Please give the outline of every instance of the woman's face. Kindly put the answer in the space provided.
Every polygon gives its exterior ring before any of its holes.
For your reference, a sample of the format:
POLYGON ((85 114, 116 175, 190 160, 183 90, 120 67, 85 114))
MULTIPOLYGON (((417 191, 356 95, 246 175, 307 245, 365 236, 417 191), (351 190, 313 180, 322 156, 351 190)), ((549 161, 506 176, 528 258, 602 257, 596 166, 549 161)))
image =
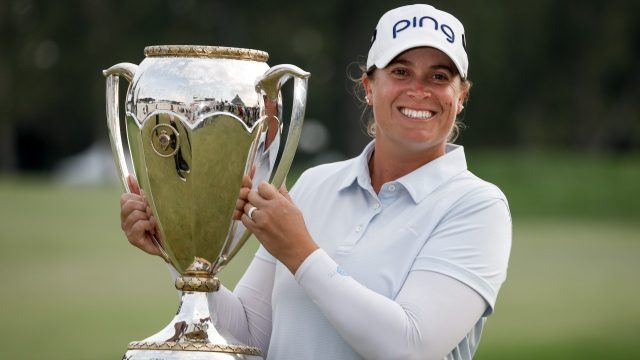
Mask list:
POLYGON ((464 89, 455 66, 449 57, 439 50, 428 47, 420 47, 406 51, 397 57, 383 69, 376 69, 372 77, 363 76, 364 89, 373 109, 376 126, 376 149, 380 146, 391 146, 395 149, 404 149, 415 151, 433 150, 443 154, 446 142, 457 115, 461 110, 468 89, 464 89))

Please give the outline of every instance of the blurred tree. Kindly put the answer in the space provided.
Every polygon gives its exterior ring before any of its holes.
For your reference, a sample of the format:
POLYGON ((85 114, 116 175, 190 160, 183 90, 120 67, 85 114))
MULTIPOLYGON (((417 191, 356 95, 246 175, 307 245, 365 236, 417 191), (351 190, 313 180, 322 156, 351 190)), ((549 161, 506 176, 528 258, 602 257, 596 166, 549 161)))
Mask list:
POLYGON ((463 139, 472 143, 490 145, 551 146, 578 149, 611 150, 637 150, 640 145, 640 106, 637 100, 640 94, 640 69, 633 64, 640 51, 640 25, 634 16, 640 8, 640 3, 627 1, 599 1, 561 2, 542 0, 536 2, 489 4, 479 8, 467 26, 470 51, 472 79, 476 79, 476 88, 471 97, 469 123, 473 129, 463 139))
MULTIPOLYGON (((0 172, 15 169, 50 169, 58 159, 76 152, 99 140, 106 141, 103 69, 121 61, 139 63, 143 58, 143 47, 156 44, 197 44, 230 46, 263 49, 271 54, 270 64, 293 63, 311 72, 307 117, 327 126, 331 134, 329 148, 347 156, 357 154, 367 140, 363 132, 362 110, 352 94, 352 84, 347 75, 357 76, 357 63, 365 61, 371 35, 382 12, 407 2, 375 0, 327 0, 320 2, 263 1, 147 0, 133 1, 115 0, 5 0, 0 5, 0 148, 0 172)), ((463 132, 460 141, 465 144, 497 146, 552 146, 583 149, 627 151, 640 148, 640 69, 633 63, 640 56, 640 22, 634 21, 640 7, 640 2, 616 0, 510 2, 499 0, 476 2, 452 0, 431 2, 435 6, 456 14, 465 23, 470 61, 470 78, 475 84, 463 119, 470 129, 463 132)))

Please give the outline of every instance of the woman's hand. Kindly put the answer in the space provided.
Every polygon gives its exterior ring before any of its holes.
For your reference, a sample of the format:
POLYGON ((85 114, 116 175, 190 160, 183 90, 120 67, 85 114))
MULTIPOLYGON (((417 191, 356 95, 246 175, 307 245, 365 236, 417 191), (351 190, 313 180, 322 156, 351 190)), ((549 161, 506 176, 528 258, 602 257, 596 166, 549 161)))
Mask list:
POLYGON ((256 166, 254 164, 250 170, 248 174, 243 176, 241 187, 239 195, 234 212, 233 217, 234 220, 241 220, 242 215, 244 212, 244 207, 248 200, 248 194, 251 190, 253 186, 252 180, 255 175, 256 170, 256 166))
POLYGON ((305 259, 318 248, 308 232, 301 212, 293 203, 284 184, 279 191, 272 185, 262 181, 256 191, 248 191, 241 216, 241 220, 245 227, 252 231, 264 247, 270 253, 286 266, 294 274, 305 259), (248 215, 254 206, 258 209, 253 210, 251 219, 248 215))
POLYGON ((128 240, 131 244, 148 253, 154 255, 161 255, 161 251, 157 246, 153 238, 157 233, 156 221, 148 204, 137 182, 133 176, 126 178, 132 193, 126 193, 122 194, 120 199, 121 211, 121 226, 128 240))
POLYGON ((244 212, 244 208, 248 200, 248 195, 252 188, 252 177, 251 179, 252 174, 248 175, 244 175, 242 182, 242 187, 241 187, 239 195, 234 212, 233 217, 234 220, 241 220, 242 216, 244 212))

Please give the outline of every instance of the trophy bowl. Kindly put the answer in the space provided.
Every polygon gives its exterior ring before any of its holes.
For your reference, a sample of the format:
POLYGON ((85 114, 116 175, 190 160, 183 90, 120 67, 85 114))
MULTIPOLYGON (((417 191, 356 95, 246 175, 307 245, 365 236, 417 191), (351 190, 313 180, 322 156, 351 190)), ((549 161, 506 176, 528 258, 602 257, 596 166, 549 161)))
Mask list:
POLYGON ((222 329, 218 329, 209 311, 206 293, 218 290, 219 282, 215 275, 231 260, 250 235, 248 231, 238 232, 239 222, 232 219, 243 176, 252 173, 254 185, 265 179, 277 187, 281 186, 289 170, 299 139, 305 110, 308 73, 293 65, 267 66, 268 53, 256 50, 224 47, 179 45, 145 47, 145 60, 138 65, 127 63, 116 64, 102 73, 106 76, 107 123, 116 167, 125 190, 129 191, 126 178, 131 174, 135 176, 154 215, 157 225, 157 235, 154 239, 164 258, 180 275, 175 282, 176 288, 182 291, 180 308, 173 321, 158 333, 144 340, 130 343, 123 359, 261 359, 260 349, 240 343, 222 329), (288 126, 286 142, 280 152, 280 142, 282 103, 280 93, 281 86, 290 78, 294 79, 292 114, 288 126), (123 77, 130 83, 126 94, 124 128, 119 113, 119 77, 123 77), (127 140, 131 166, 126 161, 123 133, 127 140), (278 154, 280 159, 274 174, 272 170, 278 154))

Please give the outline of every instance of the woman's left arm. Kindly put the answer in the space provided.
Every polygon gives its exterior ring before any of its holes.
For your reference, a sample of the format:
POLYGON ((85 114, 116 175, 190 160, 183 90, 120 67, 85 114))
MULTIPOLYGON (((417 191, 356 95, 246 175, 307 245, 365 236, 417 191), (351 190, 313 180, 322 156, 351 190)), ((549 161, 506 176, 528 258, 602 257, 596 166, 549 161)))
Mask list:
POLYGON ((349 276, 341 274, 336 263, 322 250, 317 250, 305 261, 296 274, 296 279, 309 295, 344 339, 361 355, 367 359, 443 359, 461 341, 483 314, 487 306, 485 300, 474 290, 462 283, 448 276, 429 271, 412 271, 395 300, 390 299, 365 287, 349 276))
MULTIPOLYGON (((249 192, 241 222, 254 232, 264 247, 295 274, 296 280, 345 340, 363 357, 369 359, 442 359, 456 347, 491 306, 483 296, 473 288, 452 276, 428 269, 415 269, 411 271, 395 299, 388 298, 366 287, 352 277, 344 273, 336 262, 323 250, 318 248, 308 232, 301 214, 284 189, 278 191, 271 185, 264 183, 258 187, 258 192, 249 192), (253 211, 253 220, 246 215, 254 205, 260 210, 253 211)), ((466 229, 451 221, 451 227, 437 236, 456 248, 455 238, 467 238, 500 236, 489 226, 480 226, 466 229)), ((484 217, 506 216, 504 205, 497 203, 471 216, 464 216, 466 221, 483 221, 484 217)), ((431 238, 435 245, 440 242, 431 238)))

